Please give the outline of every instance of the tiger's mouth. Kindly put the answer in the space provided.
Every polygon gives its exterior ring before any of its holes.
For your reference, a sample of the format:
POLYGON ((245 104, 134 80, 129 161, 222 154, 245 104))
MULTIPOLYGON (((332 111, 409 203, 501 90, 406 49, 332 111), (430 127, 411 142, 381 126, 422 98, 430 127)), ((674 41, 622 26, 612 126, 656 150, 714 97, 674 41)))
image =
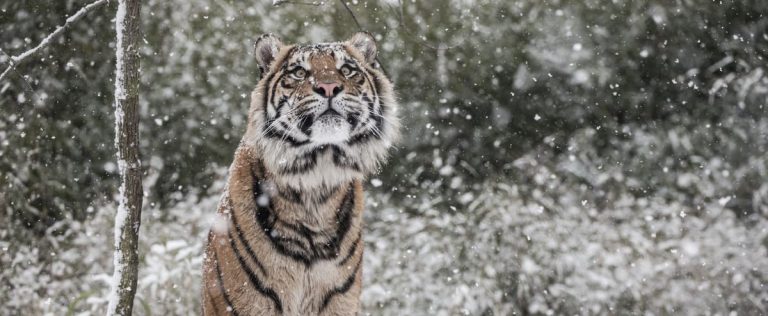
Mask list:
POLYGON ((346 118, 331 108, 318 115, 306 129, 305 133, 309 136, 310 141, 315 144, 321 145, 326 144, 337 144, 345 142, 348 140, 351 132, 351 126, 346 118))
POLYGON ((336 107, 329 103, 326 108, 314 113, 309 112, 299 116, 297 127, 301 131, 311 144, 320 146, 330 144, 340 144, 348 141, 353 131, 359 122, 358 114, 355 111, 349 112, 339 109, 339 104, 336 107))
POLYGON ((320 118, 327 115, 332 116, 342 116, 341 114, 331 107, 328 107, 324 112, 317 116, 320 118))

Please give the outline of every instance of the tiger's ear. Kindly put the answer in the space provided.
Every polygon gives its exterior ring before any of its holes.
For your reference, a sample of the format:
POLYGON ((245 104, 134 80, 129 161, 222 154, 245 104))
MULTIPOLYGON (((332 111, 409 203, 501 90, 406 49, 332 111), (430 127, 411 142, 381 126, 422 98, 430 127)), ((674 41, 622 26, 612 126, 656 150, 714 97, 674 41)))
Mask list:
POLYGON ((279 38, 272 34, 264 34, 257 39, 255 45, 255 54, 257 63, 261 73, 263 74, 267 71, 279 52, 283 45, 279 38))
POLYGON ((355 48, 362 54, 364 58, 366 63, 371 64, 375 62, 377 51, 376 43, 374 37, 370 33, 366 32, 356 32, 346 43, 355 48))

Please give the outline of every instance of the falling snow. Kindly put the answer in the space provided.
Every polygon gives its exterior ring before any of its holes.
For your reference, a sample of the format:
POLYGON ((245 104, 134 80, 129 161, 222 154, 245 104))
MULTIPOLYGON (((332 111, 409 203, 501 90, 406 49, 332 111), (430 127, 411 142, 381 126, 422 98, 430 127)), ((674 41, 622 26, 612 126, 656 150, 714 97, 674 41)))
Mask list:
MULTIPOLYGON (((345 1, 364 29, 377 37, 381 67, 396 84, 405 134, 379 172, 363 182, 366 191, 362 315, 671 314, 694 315, 762 315, 768 310, 768 103, 766 1, 534 1, 385 1, 345 1)), ((105 314, 118 262, 112 262, 116 228, 125 224, 125 208, 113 200, 121 191, 117 176, 128 166, 114 158, 114 121, 124 114, 111 107, 114 95, 125 96, 115 75, 114 28, 125 12, 110 4, 86 14, 79 10, 84 1, 66 0, 59 4, 42 1, 11 1, 0 6, 0 68, 26 58, 0 82, 0 308, 0 315, 105 314), (60 37, 49 37, 50 32, 67 21, 74 21, 60 37)), ((259 75, 250 49, 260 33, 274 33, 291 43, 343 40, 358 28, 340 1, 147 1, 144 7, 141 58, 141 116, 144 206, 139 248, 141 256, 135 311, 139 314, 170 315, 199 314, 203 250, 209 230, 223 235, 229 229, 227 215, 216 215, 232 153, 247 125, 251 94, 259 75)), ((256 203, 268 206, 269 198, 262 195, 256 203)))

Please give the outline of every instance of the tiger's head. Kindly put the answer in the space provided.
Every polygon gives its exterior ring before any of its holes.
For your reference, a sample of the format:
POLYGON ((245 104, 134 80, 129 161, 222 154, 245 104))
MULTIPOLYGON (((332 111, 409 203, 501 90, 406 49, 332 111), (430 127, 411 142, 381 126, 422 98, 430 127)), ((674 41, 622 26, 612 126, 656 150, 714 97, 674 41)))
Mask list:
POLYGON ((391 82, 375 66, 377 47, 372 35, 360 32, 344 42, 303 45, 285 45, 272 34, 260 36, 255 45, 255 54, 262 76, 252 95, 248 129, 245 140, 260 151, 266 168, 279 179, 293 186, 312 187, 319 185, 329 186, 366 176, 376 171, 385 159, 389 148, 398 137, 397 107, 391 82))

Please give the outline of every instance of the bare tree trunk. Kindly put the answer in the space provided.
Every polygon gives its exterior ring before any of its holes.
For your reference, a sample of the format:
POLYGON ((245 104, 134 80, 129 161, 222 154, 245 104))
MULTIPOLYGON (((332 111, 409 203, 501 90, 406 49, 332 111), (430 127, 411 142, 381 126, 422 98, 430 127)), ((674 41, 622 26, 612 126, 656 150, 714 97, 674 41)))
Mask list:
POLYGON ((139 94, 139 58, 138 51, 140 36, 140 0, 119 0, 116 18, 116 29, 117 43, 116 47, 115 102, 116 133, 115 140, 117 151, 118 165, 122 182, 120 187, 118 211, 115 220, 115 236, 114 271, 112 288, 109 300, 108 315, 131 315, 137 283, 138 269, 138 236, 140 225, 142 201, 141 165, 139 157, 139 132, 138 128, 139 118, 138 108, 139 94))

